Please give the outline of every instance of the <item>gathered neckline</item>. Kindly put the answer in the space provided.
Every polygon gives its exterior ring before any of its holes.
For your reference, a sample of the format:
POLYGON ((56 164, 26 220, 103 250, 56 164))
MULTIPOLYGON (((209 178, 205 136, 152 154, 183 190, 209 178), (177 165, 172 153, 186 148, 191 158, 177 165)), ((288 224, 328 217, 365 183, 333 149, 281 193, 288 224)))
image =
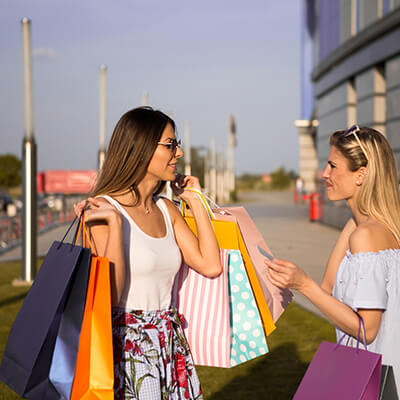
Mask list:
POLYGON ((400 248, 389 248, 385 249, 382 249, 377 251, 359 252, 355 253, 351 253, 349 249, 346 250, 346 255, 349 256, 354 257, 358 256, 375 255, 381 255, 389 253, 398 254, 400 254, 400 248))

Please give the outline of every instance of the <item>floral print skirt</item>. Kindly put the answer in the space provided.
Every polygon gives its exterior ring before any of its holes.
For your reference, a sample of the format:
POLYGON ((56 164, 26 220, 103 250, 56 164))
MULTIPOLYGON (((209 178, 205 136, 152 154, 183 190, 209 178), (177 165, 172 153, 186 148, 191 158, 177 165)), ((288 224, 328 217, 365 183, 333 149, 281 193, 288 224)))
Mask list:
POLYGON ((115 377, 114 390, 116 400, 129 399, 151 400, 203 399, 199 381, 187 341, 184 335, 182 324, 184 320, 175 308, 157 311, 149 311, 127 310, 113 307, 114 373, 115 377))

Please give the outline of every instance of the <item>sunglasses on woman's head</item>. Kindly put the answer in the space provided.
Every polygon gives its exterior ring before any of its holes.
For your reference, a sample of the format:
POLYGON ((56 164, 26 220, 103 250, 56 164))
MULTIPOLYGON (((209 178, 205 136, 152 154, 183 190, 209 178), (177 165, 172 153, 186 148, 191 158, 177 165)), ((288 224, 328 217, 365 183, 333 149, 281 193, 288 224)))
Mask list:
POLYGON ((361 131, 359 125, 355 124, 344 132, 343 135, 345 137, 349 136, 349 135, 353 134, 357 141, 363 153, 367 160, 368 160, 368 157, 364 148, 357 134, 357 133, 361 131))
POLYGON ((361 130, 359 126, 356 124, 354 125, 348 129, 343 133, 343 137, 344 135, 345 137, 351 135, 349 134, 354 134, 356 136, 357 132, 359 132, 361 130))
POLYGON ((177 149, 179 147, 180 149, 181 145, 181 140, 171 139, 170 141, 165 143, 166 142, 158 142, 158 145, 162 145, 165 146, 170 149, 170 150, 173 154, 177 149))

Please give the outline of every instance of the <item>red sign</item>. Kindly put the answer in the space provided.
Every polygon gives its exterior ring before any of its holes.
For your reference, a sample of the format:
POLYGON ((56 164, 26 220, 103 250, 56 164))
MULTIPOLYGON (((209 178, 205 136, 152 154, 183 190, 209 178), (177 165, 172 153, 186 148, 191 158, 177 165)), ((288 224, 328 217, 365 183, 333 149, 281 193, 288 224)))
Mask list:
POLYGON ((52 193, 77 194, 84 194, 89 192, 93 189, 97 176, 97 170, 49 170, 37 174, 37 192, 52 193))

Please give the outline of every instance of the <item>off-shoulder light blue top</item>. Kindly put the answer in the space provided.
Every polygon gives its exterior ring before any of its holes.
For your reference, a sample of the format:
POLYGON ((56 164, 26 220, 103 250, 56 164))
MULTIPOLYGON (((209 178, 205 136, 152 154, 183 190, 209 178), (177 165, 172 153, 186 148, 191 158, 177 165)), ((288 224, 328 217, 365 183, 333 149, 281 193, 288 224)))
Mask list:
MULTIPOLYGON (((374 352, 382 354, 382 363, 393 366, 397 389, 400 389, 400 249, 388 249, 375 252, 357 253, 353 254, 347 251, 338 269, 333 289, 333 296, 356 311, 360 309, 384 309, 379 330, 374 341, 368 345, 368 350, 374 352)), ((336 329, 337 340, 344 334, 340 329, 336 329)))

